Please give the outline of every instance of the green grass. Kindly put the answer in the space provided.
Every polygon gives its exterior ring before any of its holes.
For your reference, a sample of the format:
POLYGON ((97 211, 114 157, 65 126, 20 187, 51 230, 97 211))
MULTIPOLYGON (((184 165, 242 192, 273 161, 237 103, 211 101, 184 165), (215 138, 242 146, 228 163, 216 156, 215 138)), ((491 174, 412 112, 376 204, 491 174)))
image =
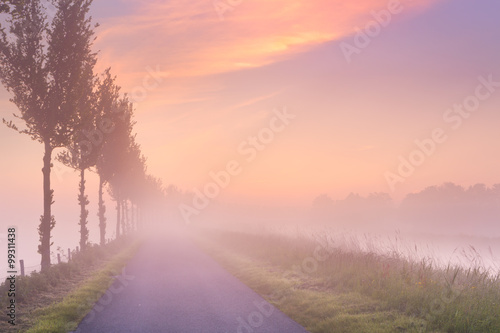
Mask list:
POLYGON ((311 332, 500 332, 500 278, 489 275, 479 267, 467 269, 450 265, 444 269, 437 268, 430 259, 418 261, 411 260, 398 253, 385 256, 371 252, 341 250, 333 246, 325 239, 316 242, 308 237, 295 239, 274 235, 262 235, 204 230, 203 235, 196 238, 201 247, 233 274, 311 332))
MULTIPOLYGON (((129 238, 117 240, 103 246, 92 246, 84 252, 75 254, 70 262, 52 266, 49 270, 43 273, 36 272, 24 277, 16 278, 17 323, 16 327, 0 326, 0 331, 32 332, 67 332, 75 329, 80 322, 109 287, 113 281, 113 276, 120 274, 122 269, 140 246, 141 241, 129 238)), ((4 284, 0 288, 0 304, 4 305, 8 301, 4 284)))
POLYGON ((81 321, 111 285, 114 279, 113 276, 121 274, 122 269, 133 256, 137 250, 140 244, 138 242, 133 245, 114 257, 104 268, 96 272, 81 286, 76 290, 67 295, 62 301, 45 308, 35 311, 36 323, 27 333, 61 333, 75 330, 81 321))

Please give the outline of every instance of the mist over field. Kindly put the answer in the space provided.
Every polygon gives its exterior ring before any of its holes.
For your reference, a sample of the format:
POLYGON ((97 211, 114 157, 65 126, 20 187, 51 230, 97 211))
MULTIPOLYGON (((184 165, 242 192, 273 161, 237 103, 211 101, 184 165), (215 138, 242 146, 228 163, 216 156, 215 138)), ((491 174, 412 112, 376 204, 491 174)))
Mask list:
MULTIPOLYGON (((145 232, 161 229, 163 225, 174 225, 183 228, 203 227, 265 234, 273 233, 291 236, 327 234, 332 235, 340 245, 347 248, 382 251, 391 251, 397 248, 411 256, 420 257, 431 257, 441 264, 451 262, 463 265, 476 264, 474 250, 480 255, 485 267, 497 272, 500 267, 500 231, 498 227, 500 215, 500 185, 489 187, 481 183, 467 188, 451 183, 446 183, 436 186, 430 186, 417 193, 411 193, 398 203, 386 193, 373 193, 366 196, 351 193, 344 198, 335 200, 327 194, 321 194, 309 201, 295 206, 247 203, 227 203, 212 199, 207 207, 199 211, 199 215, 186 213, 186 207, 194 207, 195 194, 183 191, 170 185, 164 207, 158 208, 150 218, 151 225, 145 226, 145 232)), ((28 267, 39 268, 39 259, 36 250, 37 233, 20 232, 21 239, 30 240, 19 247, 28 267)), ((72 230, 74 224, 61 226, 61 231, 55 233, 54 255, 60 247, 63 252, 68 248, 74 249, 79 235, 72 230)), ((55 205, 57 213, 62 205, 67 207, 61 211, 61 218, 73 219, 71 214, 77 214, 78 208, 67 209, 73 205, 74 198, 61 198, 60 205, 55 205)), ((113 222, 117 214, 110 209, 109 220, 113 222)), ((92 243, 98 243, 97 232, 90 237, 92 243)), ((17 214, 12 214, 12 221, 22 221, 17 214)), ((91 219, 91 228, 98 228, 95 219, 91 219)), ((90 204, 90 210, 96 210, 95 204, 90 204)), ((70 173, 63 176, 69 179, 70 173)))
POLYGON ((500 231, 498 227, 500 212, 500 185, 488 187, 480 183, 467 188, 451 183, 445 183, 437 186, 430 186, 419 192, 409 194, 401 202, 396 202, 386 193, 372 193, 365 197, 352 193, 343 199, 335 200, 325 193, 318 196, 308 205, 278 206, 212 202, 198 215, 191 215, 182 210, 175 211, 176 206, 196 207, 196 201, 204 197, 189 193, 170 192, 171 200, 176 203, 171 206, 172 222, 210 228, 268 234, 281 234, 293 237, 307 236, 312 237, 327 234, 332 236, 339 246, 354 250, 373 251, 383 253, 400 252, 414 259, 433 258, 438 265, 445 266, 450 263, 466 267, 478 265, 497 273, 500 268, 499 256, 500 246, 500 231))

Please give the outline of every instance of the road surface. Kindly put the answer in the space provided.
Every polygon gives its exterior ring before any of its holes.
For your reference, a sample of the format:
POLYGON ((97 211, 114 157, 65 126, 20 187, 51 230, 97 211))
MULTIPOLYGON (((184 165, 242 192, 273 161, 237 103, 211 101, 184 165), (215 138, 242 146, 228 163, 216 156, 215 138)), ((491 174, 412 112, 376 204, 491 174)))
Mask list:
POLYGON ((137 254, 129 263, 121 275, 116 278, 112 286, 79 325, 76 333, 113 333, 138 332, 151 333, 159 332, 167 333, 307 333, 305 329, 268 303, 257 294, 226 271, 211 258, 201 251, 184 237, 176 234, 167 238, 157 237, 151 239, 141 247, 137 254))

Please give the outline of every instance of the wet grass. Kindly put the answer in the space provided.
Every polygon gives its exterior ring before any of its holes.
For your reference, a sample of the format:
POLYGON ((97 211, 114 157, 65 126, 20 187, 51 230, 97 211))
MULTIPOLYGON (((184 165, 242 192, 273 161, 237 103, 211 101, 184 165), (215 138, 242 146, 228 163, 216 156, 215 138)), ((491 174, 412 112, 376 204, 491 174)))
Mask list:
MULTIPOLYGON (((86 251, 75 255, 72 261, 53 266, 45 273, 34 272, 29 276, 18 278, 16 282, 17 321, 16 326, 9 326, 6 320, 0 324, 0 332, 68 332, 76 328, 78 324, 92 308, 97 300, 104 294, 114 280, 113 276, 120 274, 122 269, 139 247, 141 241, 129 239, 123 239, 110 243, 103 247, 93 246, 86 251)), ((7 300, 5 285, 1 284, 0 304, 6 304, 7 300)))
POLYGON ((385 255, 372 251, 348 250, 336 247, 333 241, 324 236, 291 238, 279 235, 262 235, 237 232, 212 231, 205 230, 195 238, 200 246, 237 277, 311 332, 500 332, 500 277, 477 266, 467 268, 456 266, 439 267, 429 258, 413 260, 402 254, 394 251, 385 255))

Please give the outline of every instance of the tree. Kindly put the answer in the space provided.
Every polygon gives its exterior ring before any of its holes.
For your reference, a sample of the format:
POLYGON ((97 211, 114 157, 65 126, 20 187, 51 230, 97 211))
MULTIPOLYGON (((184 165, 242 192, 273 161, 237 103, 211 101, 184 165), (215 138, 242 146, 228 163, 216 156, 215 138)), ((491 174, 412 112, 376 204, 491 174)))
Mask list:
POLYGON ((111 69, 107 68, 103 74, 104 78, 98 82, 98 86, 96 94, 96 133, 100 134, 102 143, 95 147, 97 155, 96 165, 96 169, 99 176, 98 203, 98 211, 100 235, 100 244, 104 246, 106 239, 106 219, 105 215, 106 209, 103 198, 103 189, 109 177, 110 171, 106 169, 106 156, 103 155, 105 146, 109 135, 115 130, 115 125, 112 120, 114 111, 118 109, 118 105, 120 87, 115 84, 116 78, 111 75, 111 69))
MULTIPOLYGON (((93 70, 96 60, 95 54, 91 50, 91 38, 93 33, 90 28, 81 35, 71 33, 76 30, 78 26, 72 26, 79 16, 85 15, 81 8, 66 1, 61 7, 60 13, 56 16, 54 26, 55 26, 53 35, 57 42, 52 45, 57 56, 53 57, 54 65, 64 62, 65 53, 58 51, 65 49, 61 44, 71 42, 78 44, 77 49, 84 50, 74 56, 80 56, 80 72, 67 68, 67 72, 62 74, 62 78, 68 80, 72 79, 70 75, 77 75, 77 79, 73 82, 75 97, 71 100, 77 102, 73 105, 76 121, 74 131, 68 149, 57 157, 62 163, 79 171, 80 176, 78 202, 80 206, 80 250, 86 250, 89 234, 87 217, 89 212, 86 208, 89 203, 88 197, 85 193, 85 171, 95 165, 97 157, 96 150, 92 146, 93 140, 87 141, 88 136, 94 131, 96 121, 94 88, 95 80, 93 70), (68 75, 69 71, 73 73, 68 75)), ((80 22, 87 22, 87 26, 91 21, 80 19, 80 22)))
POLYGON ((7 126, 36 140, 44 145, 43 168, 43 184, 44 208, 39 225, 41 264, 42 272, 50 267, 51 231, 55 224, 55 219, 51 212, 51 207, 54 202, 50 181, 53 149, 68 146, 74 138, 75 132, 79 130, 78 112, 81 107, 81 97, 87 93, 81 79, 89 68, 88 63, 95 61, 95 54, 91 54, 93 31, 88 13, 92 0, 56 0, 57 13, 50 26, 40 0, 26 0, 24 1, 9 1, 8 33, 3 28, 0 33, 0 79, 12 96, 11 100, 17 107, 20 113, 13 116, 24 122, 25 128, 21 129, 13 121, 2 120, 7 126))
POLYGON ((329 195, 325 194, 321 194, 313 200, 313 208, 319 210, 325 211, 326 210, 330 210, 334 207, 334 202, 329 195))
POLYGON ((0 13, 8 13, 10 11, 9 2, 10 1, 4 0, 0 0, 0 13))
POLYGON ((98 167, 101 175, 109 185, 109 193, 116 202, 117 215, 116 234, 118 238, 123 230, 123 202, 126 198, 126 192, 125 188, 128 180, 127 173, 129 154, 132 148, 133 136, 132 134, 134 122, 132 121, 133 113, 133 105, 125 94, 118 102, 110 115, 111 121, 113 125, 113 131, 107 135, 102 148, 101 156, 98 167))
POLYGON ((85 170, 95 166, 97 159, 97 150, 92 147, 92 142, 85 140, 87 135, 90 135, 95 120, 94 107, 92 100, 92 92, 87 95, 82 97, 82 103, 88 104, 84 107, 80 108, 78 117, 80 121, 80 131, 76 132, 72 141, 65 151, 57 155, 57 159, 63 164, 75 170, 79 171, 80 176, 78 200, 80 207, 80 246, 81 250, 85 250, 87 246, 88 242, 89 231, 87 227, 87 223, 88 211, 86 207, 89 203, 88 197, 85 193, 85 170))

